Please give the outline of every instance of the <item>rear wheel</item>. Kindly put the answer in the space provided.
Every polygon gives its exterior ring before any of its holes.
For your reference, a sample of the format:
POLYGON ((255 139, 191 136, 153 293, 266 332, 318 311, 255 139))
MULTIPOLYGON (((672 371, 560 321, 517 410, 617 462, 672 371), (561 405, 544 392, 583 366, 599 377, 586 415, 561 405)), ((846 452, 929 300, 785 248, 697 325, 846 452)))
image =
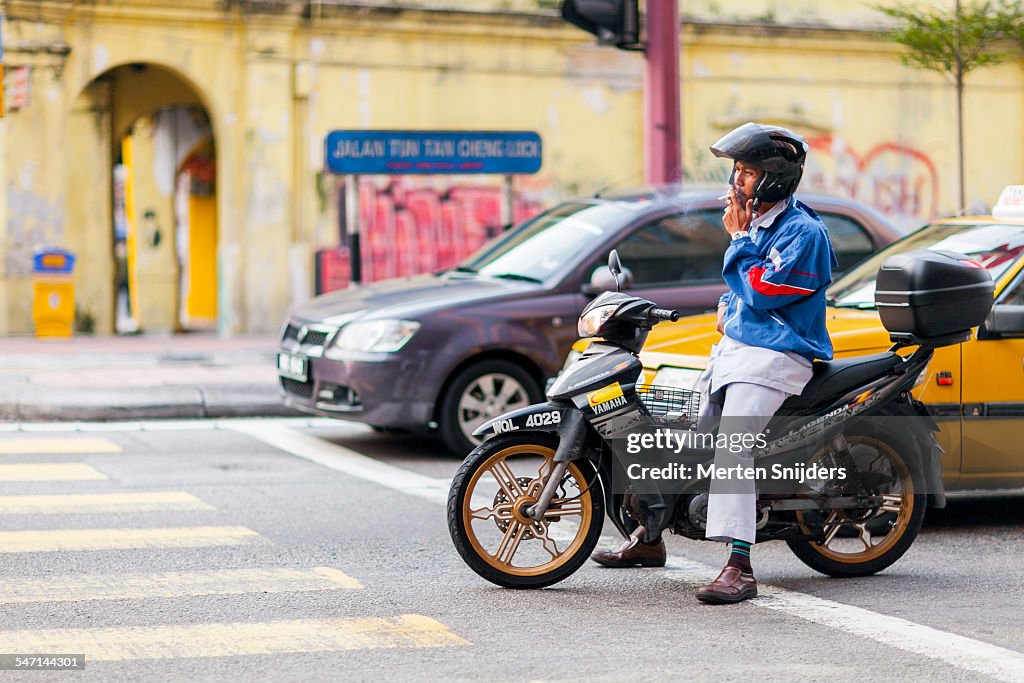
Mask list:
POLYGON ((541 400, 542 394, 536 381, 525 369, 513 362, 499 359, 492 359, 473 364, 459 372, 453 380, 441 400, 438 418, 441 438, 449 450, 461 457, 480 444, 480 439, 472 435, 476 428, 488 420, 510 411, 530 405, 541 400))
POLYGON ((453 480, 448 502, 448 526, 456 549, 472 570, 492 583, 509 588, 541 588, 559 582, 572 574, 587 560, 597 543, 602 527, 604 509, 602 492, 593 468, 587 460, 571 462, 544 517, 538 522, 527 517, 524 511, 538 499, 553 462, 558 439, 544 434, 529 433, 494 437, 474 450, 467 458, 453 480))
POLYGON ((836 577, 854 577, 874 574, 893 564, 907 551, 919 532, 925 514, 926 500, 923 475, 915 457, 916 447, 894 434, 880 432, 872 434, 846 435, 852 461, 861 477, 863 492, 880 500, 879 504, 865 508, 796 512, 796 520, 805 534, 820 530, 824 537, 822 541, 788 540, 789 549, 805 564, 819 572, 836 577))

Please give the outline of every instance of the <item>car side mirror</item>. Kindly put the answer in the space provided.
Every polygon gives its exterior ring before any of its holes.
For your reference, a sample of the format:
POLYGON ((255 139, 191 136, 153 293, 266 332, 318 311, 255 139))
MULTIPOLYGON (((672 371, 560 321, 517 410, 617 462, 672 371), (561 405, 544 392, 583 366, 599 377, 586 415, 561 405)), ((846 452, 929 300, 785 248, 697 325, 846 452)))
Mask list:
POLYGON ((587 294, 596 294, 608 291, 616 291, 619 289, 629 289, 633 284, 633 275, 629 269, 622 267, 617 278, 608 266, 600 266, 594 270, 589 282, 583 288, 583 292, 587 294))
POLYGON ((993 306, 989 315, 984 324, 983 328, 985 337, 1001 337, 1024 336, 1024 305, 999 304, 993 306))

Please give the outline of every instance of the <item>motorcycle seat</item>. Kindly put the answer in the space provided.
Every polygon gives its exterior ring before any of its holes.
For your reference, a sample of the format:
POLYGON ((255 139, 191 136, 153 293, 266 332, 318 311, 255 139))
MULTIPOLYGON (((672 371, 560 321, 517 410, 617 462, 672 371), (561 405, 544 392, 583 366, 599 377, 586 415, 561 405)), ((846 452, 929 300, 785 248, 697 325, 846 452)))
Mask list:
POLYGON ((903 362, 898 354, 890 352, 880 354, 829 361, 816 361, 813 365, 813 375, 801 394, 787 399, 781 409, 788 412, 804 411, 828 400, 834 400, 843 394, 886 374, 903 362))

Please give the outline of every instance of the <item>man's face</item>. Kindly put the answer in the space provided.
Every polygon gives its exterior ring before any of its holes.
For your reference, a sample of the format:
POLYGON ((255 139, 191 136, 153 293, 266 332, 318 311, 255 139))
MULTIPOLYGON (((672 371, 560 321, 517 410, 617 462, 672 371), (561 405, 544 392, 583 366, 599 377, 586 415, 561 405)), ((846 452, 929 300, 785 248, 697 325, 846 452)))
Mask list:
POLYGON ((739 161, 735 161, 734 170, 733 186, 738 195, 740 195, 742 201, 745 201, 752 196, 755 188, 763 173, 762 170, 739 161))

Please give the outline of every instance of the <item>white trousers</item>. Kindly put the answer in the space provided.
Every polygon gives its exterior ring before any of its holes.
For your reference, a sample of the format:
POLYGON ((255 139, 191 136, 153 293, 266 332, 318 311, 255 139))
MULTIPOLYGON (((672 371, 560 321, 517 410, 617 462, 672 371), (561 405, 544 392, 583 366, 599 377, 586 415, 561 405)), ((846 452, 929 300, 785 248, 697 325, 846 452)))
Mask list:
MULTIPOLYGON (((716 468, 753 467, 753 460, 748 449, 731 449, 727 444, 738 443, 744 435, 760 435, 771 418, 790 394, 778 389, 750 383, 735 382, 724 386, 725 398, 723 404, 711 403, 706 393, 701 399, 705 401, 696 431, 708 433, 718 424, 719 432, 714 462, 716 468)), ((736 539, 754 544, 756 535, 756 482, 752 479, 713 479, 711 483, 706 530, 706 539, 726 541, 736 539)))

